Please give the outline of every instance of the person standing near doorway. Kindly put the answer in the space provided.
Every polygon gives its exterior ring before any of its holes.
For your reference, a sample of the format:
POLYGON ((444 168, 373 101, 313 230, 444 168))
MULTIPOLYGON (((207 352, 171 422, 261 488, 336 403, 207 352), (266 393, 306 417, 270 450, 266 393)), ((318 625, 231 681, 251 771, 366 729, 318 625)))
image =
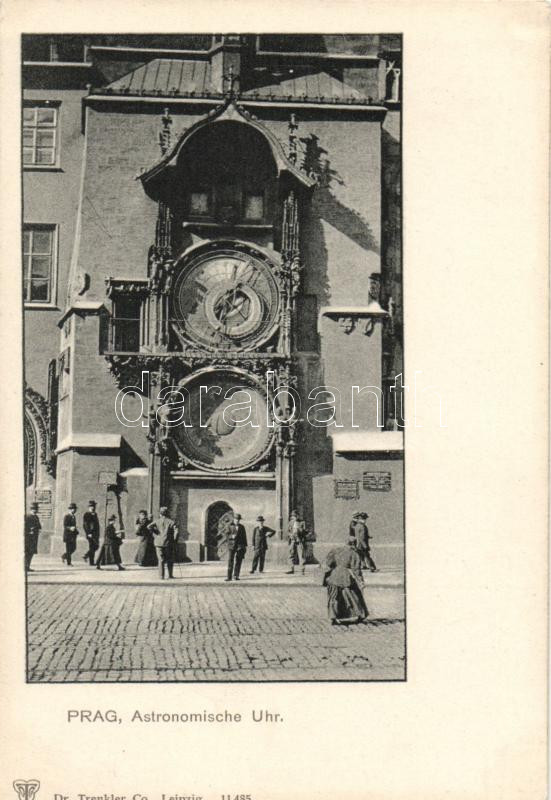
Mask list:
POLYGON ((41 524, 38 515, 39 506, 37 502, 32 502, 30 509, 30 513, 25 515, 24 540, 25 568, 26 572, 32 571, 30 566, 33 557, 37 552, 38 540, 41 530, 41 524))
POLYGON ((233 519, 229 526, 227 539, 228 559, 228 565, 226 581, 231 581, 233 576, 236 581, 240 580, 239 576, 242 562, 245 556, 247 545, 246 531, 244 526, 240 522, 242 516, 238 513, 234 513, 233 519))
POLYGON ((96 510, 96 502, 90 499, 87 511, 83 514, 83 524, 84 532, 88 542, 88 551, 84 554, 83 559, 89 561, 90 566, 94 566, 95 562, 95 554, 99 547, 100 543, 100 528, 99 519, 96 510))
POLYGON ((166 571, 169 579, 173 579, 173 568, 175 552, 175 545, 178 532, 175 523, 168 514, 168 508, 162 505, 159 509, 159 516, 151 522, 148 526, 153 535, 153 541, 157 555, 159 567, 159 577, 164 580, 166 571))
POLYGON ((76 549, 76 542, 78 534, 77 522, 76 517, 77 506, 73 501, 68 508, 68 513, 64 516, 63 523, 63 541, 65 544, 65 553, 62 554, 61 559, 63 562, 70 566, 72 565, 72 555, 76 549))
POLYGON ((264 571, 265 556, 268 546, 267 539, 275 534, 276 531, 264 525, 264 516, 258 516, 256 525, 253 531, 252 541, 253 551, 253 558, 252 567, 249 573, 253 574, 258 566, 260 574, 264 571))

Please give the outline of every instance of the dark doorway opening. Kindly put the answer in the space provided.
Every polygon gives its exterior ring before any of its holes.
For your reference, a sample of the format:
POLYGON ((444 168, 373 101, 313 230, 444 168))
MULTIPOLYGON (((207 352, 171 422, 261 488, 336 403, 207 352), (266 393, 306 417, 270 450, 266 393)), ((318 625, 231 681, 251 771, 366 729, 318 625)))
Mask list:
POLYGON ((233 516, 233 510, 229 504, 223 501, 217 501, 210 506, 207 510, 206 518, 205 543, 205 557, 207 561, 218 561, 224 558, 226 549, 226 530, 233 516))

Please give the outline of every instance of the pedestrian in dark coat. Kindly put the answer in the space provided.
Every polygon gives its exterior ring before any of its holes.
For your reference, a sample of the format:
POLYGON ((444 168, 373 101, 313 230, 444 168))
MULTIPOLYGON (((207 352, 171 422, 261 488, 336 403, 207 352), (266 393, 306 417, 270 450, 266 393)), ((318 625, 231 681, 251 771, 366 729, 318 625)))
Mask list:
POLYGON ((89 561, 90 566, 94 566, 95 560, 95 554, 100 545, 100 528, 99 519, 96 510, 96 502, 90 499, 88 509, 83 516, 83 527, 86 538, 88 542, 88 551, 84 554, 83 559, 89 561))
POLYGON ((68 513, 64 516, 63 525, 63 541, 65 544, 65 553, 62 554, 61 558, 63 562, 70 566, 72 565, 72 555, 76 549, 76 542, 78 534, 76 515, 77 507, 75 503, 71 503, 68 508, 68 513))
POLYGON ((326 562, 326 574, 324 582, 328 591, 328 613, 332 624, 337 624, 343 621, 348 622, 361 622, 369 615, 362 592, 364 584, 361 568, 361 559, 355 547, 355 541, 351 536, 347 545, 341 548, 332 549, 327 555, 326 562))
POLYGON ((105 530, 104 541, 97 559, 96 568, 100 570, 102 565, 117 565, 118 571, 124 571, 121 561, 120 548, 124 535, 124 530, 118 529, 115 524, 117 517, 113 514, 108 517, 108 523, 105 530))
POLYGON ((258 525, 254 528, 252 537, 253 557, 252 567, 250 573, 254 573, 258 565, 259 573, 264 571, 265 555, 268 548, 267 538, 274 535, 276 531, 264 525, 264 516, 258 516, 257 521, 258 525))
POLYGON ((241 523, 241 514, 235 513, 233 519, 228 528, 227 540, 228 560, 228 565, 226 581, 231 581, 232 578, 239 582, 239 578, 241 565, 246 553, 247 545, 247 540, 245 528, 241 523))
POLYGON ((148 524, 149 529, 152 533, 159 566, 159 575, 161 579, 165 580, 165 567, 169 579, 173 579, 173 568, 175 553, 175 545, 178 531, 174 521, 168 516, 168 508, 162 505, 159 510, 159 517, 148 524))
POLYGON ((371 537, 365 521, 368 517, 367 512, 358 512, 354 516, 350 525, 349 534, 355 538, 357 551, 360 556, 363 567, 367 568, 372 572, 379 572, 370 553, 370 541, 371 537))
POLYGON ((41 529, 41 524, 38 515, 38 503, 32 502, 30 509, 30 513, 25 515, 24 536, 24 544, 25 566, 26 571, 32 571, 30 566, 33 556, 37 553, 38 541, 41 529))
POLYGON ((135 562, 141 566, 145 567, 158 565, 158 561, 153 538, 153 534, 149 527, 150 520, 145 510, 140 510, 136 523, 135 533, 141 540, 135 558, 135 562))

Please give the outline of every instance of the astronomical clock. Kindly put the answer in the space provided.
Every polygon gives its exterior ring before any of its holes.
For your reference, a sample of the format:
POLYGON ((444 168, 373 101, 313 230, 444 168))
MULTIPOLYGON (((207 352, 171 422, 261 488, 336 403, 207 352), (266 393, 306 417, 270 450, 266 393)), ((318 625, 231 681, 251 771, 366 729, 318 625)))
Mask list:
POLYGON ((181 461, 189 468, 223 475, 257 468, 261 462, 265 469, 274 448, 274 428, 270 423, 270 409, 267 384, 263 369, 267 343, 272 342, 271 349, 276 349, 281 318, 281 300, 275 265, 258 247, 244 243, 214 241, 202 246, 177 263, 170 302, 170 326, 183 353, 193 353, 193 365, 198 366, 180 380, 179 388, 185 397, 187 424, 175 426, 171 439, 181 461))
POLYGON ((259 379, 243 370, 232 368, 204 369, 189 376, 179 387, 184 390, 188 409, 187 425, 180 425, 175 428, 175 439, 178 447, 185 455, 189 463, 198 469, 210 472, 235 473, 253 466, 268 455, 273 444, 275 429, 267 424, 268 398, 266 388, 259 379))
POLYGON ((300 286, 299 219, 301 205, 314 183, 297 165, 270 131, 228 96, 218 109, 195 123, 172 146, 169 115, 163 116, 160 140, 163 158, 140 176, 146 194, 159 205, 155 239, 149 251, 147 279, 130 284, 124 279, 109 282, 114 317, 120 317, 122 335, 139 316, 133 338, 126 336, 131 347, 139 340, 137 360, 121 354, 119 364, 133 363, 135 374, 125 385, 135 384, 142 369, 158 374, 149 405, 154 410, 157 390, 171 388, 177 403, 183 397, 184 419, 176 425, 171 401, 164 416, 150 412, 150 453, 148 507, 154 509, 166 501, 181 529, 189 532, 188 551, 194 540, 206 558, 216 557, 216 531, 220 516, 239 509, 249 525, 261 512, 282 534, 292 501, 295 421, 289 419, 282 388, 294 386, 293 365, 295 299, 300 286), (232 200, 232 214, 221 213, 230 195, 232 200))
POLYGON ((279 291, 273 272, 273 266, 265 259, 246 250, 227 247, 217 247, 191 259, 181 268, 175 283, 173 298, 173 328, 182 344, 201 347, 211 350, 221 349, 242 350, 258 347, 273 335, 279 320, 279 291))

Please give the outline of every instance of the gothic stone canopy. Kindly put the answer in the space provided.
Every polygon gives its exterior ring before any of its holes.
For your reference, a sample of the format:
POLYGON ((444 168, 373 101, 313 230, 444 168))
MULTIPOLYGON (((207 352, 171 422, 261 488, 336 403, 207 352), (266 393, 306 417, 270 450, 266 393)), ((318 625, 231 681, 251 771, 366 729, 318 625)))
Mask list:
POLYGON ((154 199, 158 200, 162 191, 161 187, 167 182, 168 177, 172 174, 185 158, 186 145, 198 134, 205 131, 208 127, 225 122, 231 122, 243 124, 256 131, 261 135, 269 147, 275 163, 278 177, 288 175, 298 188, 309 190, 315 186, 315 180, 304 173, 287 157, 280 142, 270 130, 237 104, 232 99, 222 104, 197 122, 184 132, 172 148, 153 166, 137 176, 141 181, 147 194, 154 199))

